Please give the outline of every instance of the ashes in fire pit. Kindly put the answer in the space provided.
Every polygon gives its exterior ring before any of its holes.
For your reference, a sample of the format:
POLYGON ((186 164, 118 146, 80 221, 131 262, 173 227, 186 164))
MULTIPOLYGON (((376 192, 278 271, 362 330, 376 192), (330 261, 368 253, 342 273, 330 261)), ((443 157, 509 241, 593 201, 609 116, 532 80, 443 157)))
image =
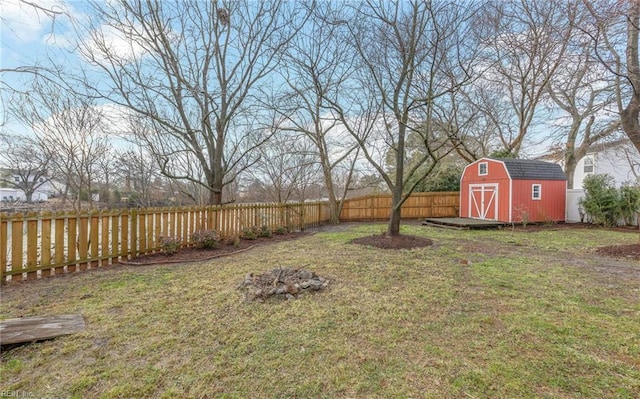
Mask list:
POLYGON ((293 299, 304 294, 306 292, 323 290, 328 285, 329 281, 322 277, 317 275, 313 272, 302 269, 276 268, 268 272, 258 275, 251 273, 248 274, 238 288, 244 291, 245 300, 252 301, 263 301, 270 297, 277 297, 289 299, 293 299))

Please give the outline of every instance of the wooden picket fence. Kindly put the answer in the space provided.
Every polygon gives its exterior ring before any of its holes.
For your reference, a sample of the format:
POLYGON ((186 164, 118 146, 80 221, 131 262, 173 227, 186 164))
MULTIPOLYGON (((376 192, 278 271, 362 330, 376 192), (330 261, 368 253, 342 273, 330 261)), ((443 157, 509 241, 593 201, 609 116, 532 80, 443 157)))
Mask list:
POLYGON ((322 201, 316 203, 237 205, 177 208, 133 209, 121 211, 101 211, 74 213, 39 213, 0 215, 0 281, 21 281, 91 269, 130 259, 138 255, 161 250, 161 237, 179 238, 188 247, 191 234, 199 230, 216 230, 222 237, 240 234, 244 228, 255 226, 267 226, 273 228, 284 226, 293 229, 304 229, 316 226, 329 219, 328 208, 322 201))
MULTIPOLYGON (((36 213, 0 214, 0 282, 28 280, 80 271, 118 263, 143 254, 161 251, 161 237, 179 238, 183 246, 190 245, 191 234, 198 230, 216 230, 222 237, 240 234, 244 228, 255 226, 267 226, 273 228, 284 226, 294 229, 305 229, 317 226, 330 219, 327 202, 286 204, 253 204, 176 208, 159 208, 100 211, 73 213, 36 213)), ((459 198, 458 192, 444 193, 414 193, 402 207, 402 218, 445 217, 458 216, 459 198)), ((391 196, 383 194, 346 200, 340 217, 341 221, 386 220, 390 216, 391 196)))
MULTIPOLYGON (((459 213, 459 192, 432 192, 428 193, 413 193, 401 207, 401 217, 405 219, 412 219, 434 217, 458 217, 459 213)), ((392 201, 390 194, 380 194, 346 200, 343 207, 340 217, 340 221, 357 221, 378 220, 389 219, 392 201)))

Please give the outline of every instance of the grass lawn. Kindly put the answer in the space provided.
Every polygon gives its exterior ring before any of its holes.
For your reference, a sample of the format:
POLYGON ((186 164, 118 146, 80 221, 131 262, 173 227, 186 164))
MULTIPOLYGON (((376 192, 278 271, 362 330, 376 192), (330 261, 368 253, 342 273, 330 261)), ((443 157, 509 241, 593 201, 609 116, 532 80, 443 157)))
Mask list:
POLYGON ((638 242, 639 234, 578 229, 539 232, 485 231, 456 231, 406 224, 402 233, 432 238, 434 246, 412 250, 390 251, 349 244, 350 239, 385 231, 384 224, 356 224, 206 262, 166 266, 123 267, 2 287, 1 318, 83 313, 87 329, 82 333, 14 348, 1 354, 0 391, 30 393, 32 397, 181 398, 640 398, 640 263, 597 256, 594 247, 638 242), (248 272, 262 273, 278 266, 311 270, 331 280, 328 290, 295 300, 245 303, 237 286, 248 272))

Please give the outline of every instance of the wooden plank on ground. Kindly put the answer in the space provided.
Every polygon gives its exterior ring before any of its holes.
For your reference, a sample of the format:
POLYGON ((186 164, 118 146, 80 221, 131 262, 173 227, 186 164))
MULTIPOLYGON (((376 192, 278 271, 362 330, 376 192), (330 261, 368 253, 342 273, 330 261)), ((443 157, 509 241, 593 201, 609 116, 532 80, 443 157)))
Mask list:
POLYGON ((81 314, 73 314, 71 315, 63 315, 48 317, 28 317, 12 319, 0 320, 0 345, 14 344, 49 339, 64 335, 74 334, 83 331, 85 326, 84 319, 81 314))

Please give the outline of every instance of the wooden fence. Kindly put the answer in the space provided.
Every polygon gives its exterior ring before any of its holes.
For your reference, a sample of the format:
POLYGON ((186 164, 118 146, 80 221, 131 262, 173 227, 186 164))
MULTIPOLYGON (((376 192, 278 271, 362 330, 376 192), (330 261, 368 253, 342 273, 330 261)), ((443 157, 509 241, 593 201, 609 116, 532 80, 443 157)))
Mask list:
POLYGON ((192 232, 199 230, 216 230, 223 237, 241 233, 244 228, 255 226, 268 226, 272 228, 283 226, 295 229, 303 229, 315 226, 329 219, 328 208, 325 202, 280 205, 272 204, 197 207, 187 208, 135 209, 120 211, 98 211, 73 214, 65 213, 0 214, 0 281, 20 281, 85 270, 116 263, 143 254, 161 250, 160 240, 163 236, 179 238, 184 246, 188 246, 192 232))
MULTIPOLYGON (((413 193, 406 201, 401 208, 401 217, 407 219, 411 219, 433 217, 458 217, 459 213, 459 192, 436 192, 434 193, 413 193)), ((350 199, 345 202, 340 217, 340 221, 359 221, 388 219, 390 216, 390 212, 392 200, 390 194, 384 194, 350 199)))
MULTIPOLYGON (((181 208, 136 209, 112 211, 101 211, 74 213, 54 213, 0 214, 0 281, 21 281, 86 270, 117 263, 142 254, 161 251, 160 238, 165 237, 179 238, 184 246, 190 245, 190 236, 196 230, 216 230, 222 237, 240 234, 244 228, 255 226, 268 226, 272 228, 286 226, 295 229, 304 229, 316 226, 329 220, 328 206, 324 201, 314 203, 237 205, 181 208)), ((458 192, 441 193, 414 193, 402 207, 402 218, 453 217, 458 215, 459 199, 458 192)), ((390 215, 391 195, 375 195, 346 201, 340 217, 341 221, 358 221, 387 219, 390 215)))

